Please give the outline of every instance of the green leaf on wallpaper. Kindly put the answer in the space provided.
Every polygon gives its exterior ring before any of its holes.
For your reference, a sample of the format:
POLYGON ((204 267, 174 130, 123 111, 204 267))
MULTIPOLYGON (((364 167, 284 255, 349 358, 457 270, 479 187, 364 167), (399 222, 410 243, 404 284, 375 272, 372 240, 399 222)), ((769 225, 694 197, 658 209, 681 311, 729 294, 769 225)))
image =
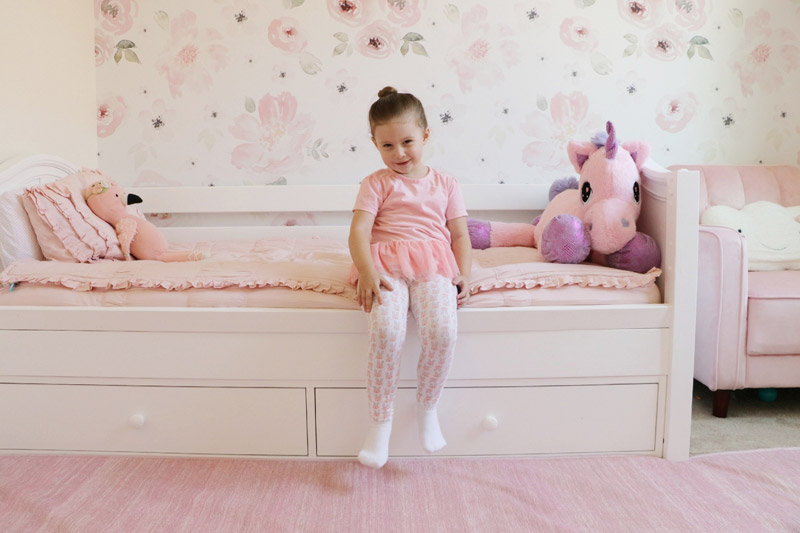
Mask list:
POLYGON ((691 44, 696 45, 702 45, 709 44, 709 40, 702 36, 694 36, 690 41, 691 44))
POLYGON ((295 8, 301 6, 306 1, 304 0, 284 0, 284 2, 283 3, 285 7, 290 8, 295 8))
POLYGON ((125 59, 128 61, 137 63, 141 64, 137 55, 134 50, 129 49, 125 49, 124 52, 125 59))
POLYGON ((412 49, 413 50, 415 54, 422 55, 428 57, 429 57, 426 50, 423 45, 417 42, 413 42, 411 45, 412 49))
POLYGON ((333 51, 333 56, 339 55, 346 51, 349 45, 345 42, 342 42, 335 47, 333 51))
POLYGON ((623 36, 626 40, 632 43, 638 43, 638 38, 636 35, 632 34, 627 34, 623 36))
POLYGON ((704 59, 713 60, 713 58, 710 52, 707 47, 703 46, 699 46, 697 47, 698 55, 704 59))
POLYGON ((245 108, 247 112, 251 113, 255 112, 256 108, 256 104, 252 98, 248 96, 248 97, 245 98, 245 108))
POLYGON ((333 35, 333 36, 338 40, 342 42, 347 42, 349 38, 347 34, 343 32, 338 32, 333 35))
POLYGON ((542 111, 546 111, 548 108, 548 102, 545 96, 541 95, 539 95, 537 99, 537 108, 542 111))
POLYGON ((309 52, 303 51, 299 57, 299 62, 301 67, 304 72, 310 75, 315 75, 322 71, 322 64, 320 60, 315 56, 309 52))
POLYGON ((456 5, 452 4, 447 4, 444 8, 445 13, 447 17, 451 22, 456 24, 459 23, 460 17, 459 9, 456 5))
POLYGON ((118 49, 117 49, 114 55, 114 59, 116 63, 119 63, 121 61, 122 57, 122 50, 118 49))
POLYGON ((403 44, 400 49, 401 54, 404 56, 406 55, 409 49, 409 41, 404 41, 403 44))
POLYGON ((414 32, 408 32, 402 39, 405 41, 419 41, 423 40, 423 36, 419 34, 414 32))
POLYGON ((734 8, 729 11, 729 18, 736 28, 742 28, 744 24, 744 16, 741 10, 737 8, 734 8))
POLYGON ((687 55, 690 60, 693 56, 694 56, 696 47, 695 45, 691 45, 687 51, 687 55))
POLYGON ((169 15, 165 11, 159 10, 154 13, 154 18, 157 24, 165 30, 169 28, 169 15))
POLYGON ((575 0, 575 5, 579 8, 585 8, 594 5, 595 1, 596 0, 575 0))
POLYGON ((318 138, 309 150, 310 155, 316 160, 320 160, 322 158, 328 158, 329 156, 325 150, 327 149, 327 143, 323 144, 324 140, 323 138, 318 138))
POLYGON ((135 43, 129 40, 120 40, 116 45, 117 50, 118 49, 126 49, 133 48, 135 47, 135 43))
POLYGON ((590 58, 592 66, 595 72, 601 75, 607 75, 613 72, 613 64, 610 59, 598 52, 593 52, 590 58))
POLYGON ((626 47, 623 52, 623 57, 627 57, 633 55, 636 51, 639 45, 635 44, 631 44, 626 47))

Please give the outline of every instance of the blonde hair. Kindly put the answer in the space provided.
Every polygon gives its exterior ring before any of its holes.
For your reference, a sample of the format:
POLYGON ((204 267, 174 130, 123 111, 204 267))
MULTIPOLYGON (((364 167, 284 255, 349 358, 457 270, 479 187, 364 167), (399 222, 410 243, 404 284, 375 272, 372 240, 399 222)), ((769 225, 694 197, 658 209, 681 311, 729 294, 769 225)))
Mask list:
POLYGON ((409 93, 399 93, 394 87, 387 86, 378 92, 378 99, 370 106, 369 115, 370 131, 374 132, 375 126, 385 123, 397 117, 405 115, 407 113, 413 113, 416 117, 417 124, 424 130, 428 127, 427 121, 422 103, 413 95, 409 93))

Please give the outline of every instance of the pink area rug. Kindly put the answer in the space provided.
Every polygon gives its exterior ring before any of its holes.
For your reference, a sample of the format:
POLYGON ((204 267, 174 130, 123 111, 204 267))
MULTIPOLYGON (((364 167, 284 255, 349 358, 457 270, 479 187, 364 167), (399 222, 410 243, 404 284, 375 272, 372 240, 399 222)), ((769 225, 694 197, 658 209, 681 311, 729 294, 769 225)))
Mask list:
POLYGON ((800 448, 700 455, 682 463, 638 456, 540 458, 393 460, 377 472, 349 461, 304 461, 98 456, 0 456, 0 529, 4 531, 90 532, 95 531, 250 531, 415 532, 550 531, 800 531, 800 448))

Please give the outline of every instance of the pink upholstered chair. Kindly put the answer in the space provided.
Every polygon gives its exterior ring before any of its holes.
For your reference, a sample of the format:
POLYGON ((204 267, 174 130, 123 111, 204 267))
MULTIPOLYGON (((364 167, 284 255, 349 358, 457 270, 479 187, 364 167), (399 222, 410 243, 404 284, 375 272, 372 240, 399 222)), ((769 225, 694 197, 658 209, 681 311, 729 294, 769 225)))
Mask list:
MULTIPOLYGON (((746 238, 734 229, 700 225, 698 299, 694 377, 714 391, 713 414, 718 417, 726 417, 732 389, 800 387, 800 270, 748 271, 746 238)), ((674 166, 700 170, 700 215, 709 207, 722 204, 739 209, 752 202, 766 200, 786 206, 800 206, 800 168, 789 166, 674 166)))

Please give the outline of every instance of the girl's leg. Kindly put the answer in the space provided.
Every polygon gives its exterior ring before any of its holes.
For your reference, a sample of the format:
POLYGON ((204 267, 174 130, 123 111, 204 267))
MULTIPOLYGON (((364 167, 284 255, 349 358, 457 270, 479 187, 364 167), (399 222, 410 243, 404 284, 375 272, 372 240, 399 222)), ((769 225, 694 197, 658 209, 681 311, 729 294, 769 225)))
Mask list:
POLYGON ((421 443, 426 451, 432 453, 444 447, 446 442, 441 432, 436 408, 452 362, 457 332, 457 290, 450 280, 441 276, 429 281, 413 283, 410 288, 411 309, 419 327, 421 343, 421 352, 417 369, 418 381, 417 396, 421 443))
POLYGON ((382 304, 374 304, 369 318, 370 328, 370 339, 367 374, 367 384, 369 411, 372 423, 358 457, 361 463, 378 469, 388 460, 388 450, 393 414, 393 406, 399 375, 400 354, 405 340, 409 300, 408 285, 401 279, 391 279, 394 291, 381 290, 382 304))

